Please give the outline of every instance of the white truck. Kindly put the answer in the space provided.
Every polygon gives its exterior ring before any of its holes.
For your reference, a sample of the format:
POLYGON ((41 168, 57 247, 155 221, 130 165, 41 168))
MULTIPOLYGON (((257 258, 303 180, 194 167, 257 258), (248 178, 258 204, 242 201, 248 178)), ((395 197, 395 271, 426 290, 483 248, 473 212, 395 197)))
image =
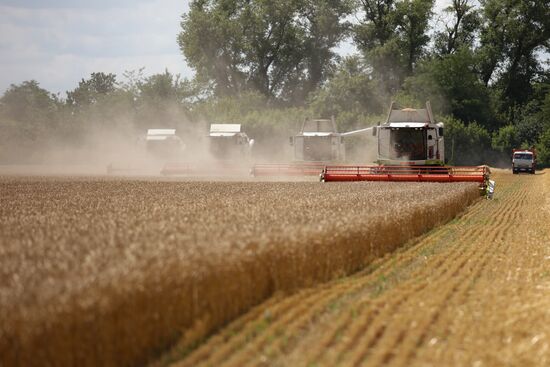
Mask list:
POLYGON ((405 108, 403 109, 394 109, 395 103, 393 102, 390 108, 387 119, 385 123, 375 128, 373 134, 378 136, 378 164, 383 165, 403 165, 442 166, 445 164, 444 153, 444 124, 440 122, 438 124, 434 119, 429 101, 426 104, 426 108, 422 109, 405 108))
POLYGON ((536 153, 534 149, 514 149, 512 159, 512 170, 514 175, 520 172, 526 172, 534 174, 536 169, 536 153))

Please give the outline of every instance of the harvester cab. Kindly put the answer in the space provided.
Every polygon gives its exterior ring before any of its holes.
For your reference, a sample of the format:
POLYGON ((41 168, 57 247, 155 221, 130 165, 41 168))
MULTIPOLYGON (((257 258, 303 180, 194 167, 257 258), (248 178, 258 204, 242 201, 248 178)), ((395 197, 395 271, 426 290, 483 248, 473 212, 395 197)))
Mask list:
POLYGON ((217 159, 224 160, 238 160, 250 158, 252 148, 254 144, 254 139, 250 139, 245 132, 241 131, 241 124, 210 124, 209 143, 210 153, 217 159))
POLYGON ((134 140, 133 148, 131 152, 124 151, 124 154, 115 162, 108 163, 107 170, 107 174, 158 174, 159 166, 181 158, 186 148, 185 144, 182 140, 176 133, 176 129, 170 128, 152 128, 147 130, 146 133, 134 140))
POLYGON ((380 126, 376 127, 374 132, 378 137, 378 163, 384 165, 401 165, 405 164, 429 166, 440 166, 444 165, 444 140, 443 133, 444 127, 443 123, 436 123, 434 119, 430 104, 428 101, 425 109, 414 109, 410 108, 400 109, 394 109, 395 103, 392 103, 386 122, 380 126))
POLYGON ((338 133, 334 119, 306 119, 303 123, 300 132, 296 135, 290 138, 290 143, 294 151, 294 160, 298 162, 324 162, 343 161, 345 158, 345 147, 343 137, 338 133))
POLYGON ((185 149, 185 145, 179 136, 176 135, 176 129, 148 129, 145 138, 144 137, 146 151, 155 158, 166 159, 172 159, 177 156, 185 149))

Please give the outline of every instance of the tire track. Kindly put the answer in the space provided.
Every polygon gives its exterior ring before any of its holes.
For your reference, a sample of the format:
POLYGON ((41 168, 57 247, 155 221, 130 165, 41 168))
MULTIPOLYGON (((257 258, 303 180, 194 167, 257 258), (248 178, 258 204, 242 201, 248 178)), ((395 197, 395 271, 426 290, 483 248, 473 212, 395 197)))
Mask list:
MULTIPOLYGON (((455 261, 447 271, 436 277, 436 282, 426 282, 426 286, 421 290, 412 294, 406 305, 399 305, 400 307, 392 312, 392 316, 389 320, 382 320, 386 325, 384 329, 387 333, 381 335, 379 339, 367 349, 361 341, 355 344, 361 348, 359 354, 353 357, 349 364, 357 366, 367 362, 365 359, 369 349, 374 349, 379 345, 381 346, 369 358, 368 365, 376 365, 389 362, 393 350, 405 339, 405 335, 408 331, 408 325, 416 321, 421 329, 423 322, 426 323, 430 322, 431 318, 436 317, 435 311, 424 316, 425 321, 420 320, 420 322, 400 314, 403 306, 406 312, 407 306, 415 308, 415 306, 424 302, 427 309, 434 308, 439 304, 444 302, 455 289, 455 285, 460 281, 455 281, 443 292, 438 294, 439 299, 435 301, 431 299, 424 301, 426 294, 433 295, 432 288, 440 289, 440 285, 448 283, 450 279, 455 279, 468 262, 474 262, 476 258, 481 257, 486 253, 486 249, 477 248, 474 252, 466 253, 467 257, 462 257, 460 261, 455 261), (419 300, 419 294, 423 296, 419 300)), ((345 361, 343 364, 348 365, 345 361)))
POLYGON ((415 351, 424 341, 428 333, 430 326, 437 322, 452 298, 460 296, 461 292, 465 292, 472 287, 472 282, 468 281, 482 272, 496 249, 503 244, 503 239, 509 230, 507 223, 511 216, 517 215, 517 209, 523 201, 518 199, 525 197, 525 190, 510 196, 507 201, 512 204, 503 206, 501 212, 492 223, 490 222, 483 226, 483 231, 479 237, 483 241, 477 241, 476 246, 483 247, 483 251, 479 251, 466 262, 462 263, 449 277, 440 277, 423 292, 414 295, 417 300, 411 300, 412 304, 422 299, 429 299, 425 307, 429 311, 423 314, 419 321, 415 315, 411 312, 404 311, 404 315, 400 315, 392 320, 387 329, 390 330, 386 339, 379 342, 383 347, 376 350, 368 360, 360 359, 355 361, 354 365, 374 366, 392 362, 396 365, 408 365, 411 361, 415 351), (415 322, 416 326, 411 333, 406 326, 410 325, 415 322), (433 302, 434 298, 428 298, 435 293, 439 296, 433 302), (393 360, 395 356, 400 356, 399 360, 393 360))
MULTIPOLYGON (((261 354, 261 350, 268 347, 276 350, 291 349, 289 348, 283 348, 283 344, 287 344, 292 343, 292 339, 298 338, 302 331, 307 328, 307 325, 318 319, 323 312, 327 308, 327 304, 333 302, 342 296, 339 291, 334 293, 330 292, 324 300, 323 298, 323 303, 318 303, 309 309, 309 312, 302 314, 301 317, 295 318, 289 323, 285 324, 283 322, 285 329, 284 338, 276 338, 270 340, 268 336, 265 336, 260 343, 251 345, 249 348, 261 354)), ((410 295, 416 292, 421 288, 415 287, 410 288, 410 295)), ((238 364, 245 363, 241 359, 238 364)), ((344 326, 348 323, 344 323, 340 326, 344 326)), ((406 301, 406 296, 402 301, 406 301)), ((360 285, 364 287, 365 283, 360 285)))
MULTIPOLYGON (((510 248, 510 240, 515 238, 513 229, 508 224, 513 223, 522 218, 529 206, 533 204, 533 195, 527 195, 533 188, 533 183, 531 180, 528 185, 525 185, 525 189, 518 192, 516 196, 518 205, 512 205, 507 213, 501 217, 505 218, 499 222, 508 223, 504 230, 504 237, 509 240, 504 247, 505 243, 502 238, 498 247, 493 253, 508 253, 510 248)), ((441 318, 438 323, 431 326, 429 332, 433 334, 438 334, 441 341, 449 343, 451 339, 459 342, 463 340, 467 329, 462 327, 455 327, 457 322, 454 320, 450 323, 441 318), (458 330, 454 335, 451 330, 458 330)), ((400 364, 396 365, 409 365, 416 353, 425 359, 429 357, 430 344, 424 340, 416 347, 418 352, 412 351, 407 355, 407 359, 399 360, 400 364)), ((462 292, 456 295, 453 304, 455 308, 465 304, 475 285, 473 282, 465 286, 462 292)), ((483 268, 477 269, 474 276, 479 277, 487 268, 490 262, 487 262, 483 268)), ((438 342, 436 339, 432 345, 438 342)), ((512 244, 516 242, 512 240, 512 244)), ((494 260, 492 256, 490 260, 494 260)))
POLYGON ((470 280, 476 278, 483 270, 492 257, 493 252, 503 245, 503 240, 510 228, 507 224, 511 216, 517 215, 518 209, 526 195, 524 190, 511 195, 507 201, 512 205, 504 205, 500 213, 494 223, 490 222, 483 226, 484 230, 479 237, 483 241, 477 241, 476 246, 482 247, 483 251, 478 252, 467 261, 448 277, 441 277, 423 292, 415 295, 417 299, 428 299, 432 302, 427 302, 428 313, 423 314, 420 321, 410 312, 395 318, 388 328, 391 332, 385 341, 381 339, 381 343, 385 348, 378 349, 368 361, 358 359, 354 365, 364 364, 373 366, 393 362, 394 365, 408 365, 413 357, 414 353, 423 343, 428 333, 429 327, 437 322, 452 298, 459 297, 461 293, 468 291, 473 285, 470 280), (410 332, 402 326, 410 325, 415 322, 417 326, 410 332), (426 296, 434 294, 439 290, 445 290, 437 294, 436 302, 426 296), (394 361, 394 356, 401 357, 394 361))
MULTIPOLYGON (((318 363, 320 359, 323 359, 327 366, 337 362, 339 358, 334 358, 334 354, 340 355, 341 353, 337 353, 331 350, 333 357, 327 359, 322 353, 327 350, 331 343, 343 328, 346 327, 351 317, 352 313, 349 313, 344 316, 343 321, 338 322, 339 325, 329 334, 328 343, 326 339, 321 342, 321 354, 313 354, 313 358, 307 360, 312 364, 318 363)), ((361 335, 366 330, 364 325, 357 330, 348 330, 348 334, 352 333, 352 338, 349 344, 355 344, 356 340, 353 335, 361 335)), ((451 262, 452 256, 448 256, 442 259, 436 264, 441 268, 447 261, 451 262)), ((467 233, 468 238, 477 236, 476 230, 475 231, 467 233)), ((413 293, 417 292, 421 289, 411 287, 413 293)), ((455 246, 454 250, 461 250, 459 246, 455 246)), ((371 322, 370 313, 366 318, 371 322)), ((402 302, 406 301, 407 293, 402 302)), ((462 239, 468 239, 466 237, 462 239)), ((438 234, 440 235, 442 231, 438 234)))
MULTIPOLYGON (((361 348, 364 348, 368 346, 372 346, 368 343, 366 344, 359 342, 353 341, 353 342, 349 344, 356 344, 361 346, 361 348)), ((477 236, 476 230, 472 232, 470 232, 471 236, 472 237, 477 236)), ((468 234, 459 241, 462 242, 469 237, 468 234)), ((445 263, 442 261, 438 261, 440 262, 436 263, 439 267, 440 266, 445 263)), ((335 361, 328 359, 330 360, 324 362, 328 362, 327 365, 331 365, 330 364, 335 361)), ((401 335, 397 335, 398 340, 402 339, 404 337, 401 335)), ((376 332, 378 333, 374 333, 375 336, 379 336, 381 332, 376 332)), ((507 209, 502 209, 499 211, 504 211, 507 209)), ((452 258, 452 256, 448 256, 447 258, 452 258)), ((498 215, 498 210, 497 213, 493 213, 498 215)), ((345 364, 347 363, 342 363, 345 364)))
MULTIPOLYGON (((325 307, 319 306, 314 308, 315 311, 305 314, 303 318, 295 321, 290 325, 287 326, 289 330, 286 334, 295 335, 291 330, 295 328, 300 328, 307 324, 307 321, 311 319, 314 313, 325 307)), ((417 287, 412 287, 408 293, 413 294, 421 289, 417 287)), ((338 291, 337 294, 329 296, 330 301, 332 301, 340 296, 338 291)), ((361 287, 365 287, 368 284, 362 284, 361 287)), ((345 322, 341 325, 345 326, 347 323, 345 322)), ((404 302, 406 300, 406 296, 402 301, 404 302)), ((361 330, 358 330, 357 333, 361 333, 361 330)), ((426 286, 423 283, 422 286, 426 286)), ((401 298, 404 295, 400 295, 401 298)), ((277 341, 274 343, 277 344, 277 341)), ((440 264, 443 265, 443 263, 440 264)))

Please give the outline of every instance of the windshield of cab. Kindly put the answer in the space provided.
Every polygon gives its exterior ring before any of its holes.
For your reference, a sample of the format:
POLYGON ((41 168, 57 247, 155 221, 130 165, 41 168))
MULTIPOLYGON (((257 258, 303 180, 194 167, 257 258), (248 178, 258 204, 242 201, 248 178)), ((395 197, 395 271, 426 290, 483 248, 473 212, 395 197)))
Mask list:
POLYGON ((514 159, 525 160, 532 160, 533 158, 533 157, 532 153, 515 153, 514 155, 514 159))
POLYGON ((427 150, 426 134, 424 129, 420 128, 384 128, 380 130, 379 145, 379 153, 382 159, 409 160, 423 160, 427 159, 426 149, 427 150))
POLYGON ((318 137, 304 137, 303 147, 304 151, 304 161, 328 161, 332 160, 332 151, 331 138, 330 136, 322 137, 316 136, 318 137))

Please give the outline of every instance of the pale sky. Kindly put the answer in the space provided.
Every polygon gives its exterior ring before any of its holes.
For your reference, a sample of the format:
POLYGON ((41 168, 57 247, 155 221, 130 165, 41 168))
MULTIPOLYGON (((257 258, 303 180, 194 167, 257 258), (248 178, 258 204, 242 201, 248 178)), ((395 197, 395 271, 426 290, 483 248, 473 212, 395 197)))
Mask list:
MULTIPOLYGON (((189 0, 8 0, 0 0, 0 95, 12 84, 18 84, 25 80, 36 79, 43 88, 65 97, 65 91, 74 89, 82 78, 87 78, 93 72, 115 73, 120 79, 124 70, 133 70, 145 67, 145 75, 162 72, 166 69, 173 73, 192 78, 193 72, 186 64, 177 44, 176 37, 180 30, 181 15, 188 11, 189 0)), ((340 51, 343 55, 354 51, 350 44, 341 46, 340 51)), ((438 9, 451 0, 437 0, 438 9)))

